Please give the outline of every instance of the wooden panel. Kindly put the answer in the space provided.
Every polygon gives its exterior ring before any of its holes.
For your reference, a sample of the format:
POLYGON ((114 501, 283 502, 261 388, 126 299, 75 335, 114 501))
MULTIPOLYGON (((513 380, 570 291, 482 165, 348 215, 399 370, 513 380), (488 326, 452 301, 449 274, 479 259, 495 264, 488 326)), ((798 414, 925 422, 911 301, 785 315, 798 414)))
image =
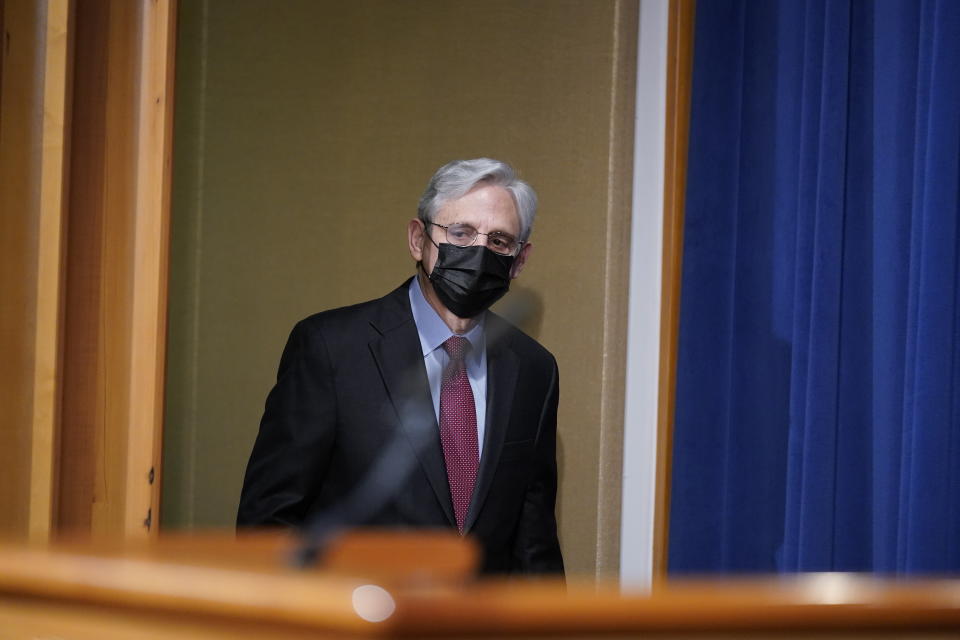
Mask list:
MULTIPOLYGON (((3 114, 3 106, 2 93, 3 81, 4 57, 7 46, 0 46, 0 122, 2 122, 3 114)), ((4 27, 5 5, 5 0, 0 0, 0 37, 5 43, 6 37, 6 32, 4 27)))
POLYGON ((676 365, 678 338, 683 235, 693 43, 694 0, 670 0, 668 41, 664 192, 663 265, 662 287, 659 406, 657 446, 657 462, 653 564, 653 578, 655 582, 666 578, 669 516, 670 476, 673 445, 673 427, 675 411, 676 365))
POLYGON ((4 291, 0 311, 0 352, 4 361, 0 382, 0 406, 4 406, 0 443, 0 531, 43 539, 49 534, 55 498, 55 451, 59 409, 59 347, 65 140, 69 45, 68 41, 69 1, 51 0, 45 3, 10 0, 3 3, 2 95, 0 105, 0 210, 3 216, 0 225, 0 291, 4 291))
POLYGON ((101 327, 96 313, 80 313, 84 309, 96 309, 100 303, 100 265, 90 247, 99 245, 102 232, 102 188, 96 177, 103 172, 104 119, 94 105, 105 100, 106 80, 91 72, 105 56, 105 50, 96 44, 97 34, 106 22, 106 14, 93 15, 90 3, 85 3, 75 20, 75 40, 78 53, 74 68, 74 98, 72 107, 71 190, 69 200, 67 269, 65 299, 65 330, 63 422, 60 447, 69 454, 61 456, 58 520, 62 527, 88 529, 90 525, 89 507, 93 502, 92 463, 88 460, 95 454, 92 444, 102 404, 98 399, 100 355, 99 334, 101 327), (91 27, 90 22, 95 20, 96 28, 91 27))
POLYGON ((73 5, 71 0, 3 0, 2 9, 3 44, 0 59, 0 275, 0 358, 0 406, 4 407, 0 441, 0 533, 46 540, 52 529, 145 532, 144 521, 159 496, 149 477, 158 464, 166 278, 166 225, 168 205, 171 121, 167 98, 172 70, 172 4, 166 1, 86 0, 73 5))
POLYGON ((5 534, 26 535, 29 517, 30 429, 33 408, 34 354, 39 210, 39 190, 41 126, 37 114, 43 79, 42 38, 42 16, 37 3, 20 0, 7 0, 4 4, 3 60, 0 133, 0 323, 0 404, 3 408, 0 432, 0 530, 5 534))
POLYGON ((162 447, 163 391, 166 335, 170 189, 172 154, 174 38, 176 9, 174 0, 156 0, 145 5, 141 21, 140 91, 138 113, 136 217, 134 231, 133 296, 133 328, 131 355, 130 401, 126 487, 126 514, 123 529, 129 533, 156 531, 155 521, 159 519, 160 482, 159 478, 162 447))
POLYGON ((99 246, 101 266, 99 321, 104 330, 100 335, 103 363, 99 401, 103 401, 103 420, 96 432, 94 465, 94 501, 92 509, 92 531, 118 533, 124 526, 126 510, 126 481, 130 401, 132 320, 135 207, 136 197, 137 94, 139 54, 139 19, 142 2, 123 0, 100 0, 99 4, 105 5, 109 16, 107 32, 98 36, 107 49, 106 68, 100 70, 106 77, 104 174, 97 177, 103 188, 103 232, 99 246))
POLYGON ((68 121, 68 98, 70 48, 69 35, 70 5, 69 0, 48 0, 46 17, 41 170, 37 273, 37 296, 34 358, 33 403, 29 530, 31 539, 46 539, 51 531, 56 499, 57 443, 60 414, 61 373, 60 364, 62 305, 64 198, 68 185, 65 167, 68 121))
POLYGON ((132 141, 134 122, 131 88, 136 57, 131 52, 136 32, 134 3, 79 2, 76 17, 76 47, 68 250, 62 451, 60 484, 59 525, 62 530, 115 531, 122 521, 125 442, 129 375, 130 295, 132 284, 128 267, 132 259, 130 213, 133 209, 134 159, 132 141))
POLYGON ((90 0, 78 3, 76 19, 76 52, 72 150, 73 186, 70 199, 62 449, 59 515, 60 530, 146 534, 156 511, 159 459, 165 320, 167 223, 170 162, 171 111, 169 104, 172 53, 173 5, 167 1, 90 0))

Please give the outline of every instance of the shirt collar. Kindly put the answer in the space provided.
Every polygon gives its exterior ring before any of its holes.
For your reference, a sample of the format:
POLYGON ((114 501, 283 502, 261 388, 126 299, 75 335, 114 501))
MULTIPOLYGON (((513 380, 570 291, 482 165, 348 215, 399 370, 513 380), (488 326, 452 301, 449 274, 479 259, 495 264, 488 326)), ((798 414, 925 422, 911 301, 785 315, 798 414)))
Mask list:
MULTIPOLYGON (((415 275, 409 288, 409 295, 413 317, 419 334, 423 356, 425 357, 438 348, 450 337, 454 334, 426 299, 419 284, 419 278, 415 275)), ((486 313, 481 313, 477 323, 463 336, 470 341, 472 349, 468 359, 480 356, 485 348, 485 340, 483 327, 486 313)))

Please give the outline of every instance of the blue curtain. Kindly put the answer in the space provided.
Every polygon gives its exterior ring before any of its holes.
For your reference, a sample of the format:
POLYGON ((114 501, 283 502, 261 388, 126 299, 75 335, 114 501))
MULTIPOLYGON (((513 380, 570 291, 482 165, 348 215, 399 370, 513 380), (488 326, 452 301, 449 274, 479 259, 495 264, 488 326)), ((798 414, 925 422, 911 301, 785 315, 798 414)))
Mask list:
POLYGON ((960 175, 960 0, 701 0, 697 3, 671 500, 669 570, 673 572, 853 570, 886 573, 934 573, 960 570, 960 288, 958 213, 960 175))

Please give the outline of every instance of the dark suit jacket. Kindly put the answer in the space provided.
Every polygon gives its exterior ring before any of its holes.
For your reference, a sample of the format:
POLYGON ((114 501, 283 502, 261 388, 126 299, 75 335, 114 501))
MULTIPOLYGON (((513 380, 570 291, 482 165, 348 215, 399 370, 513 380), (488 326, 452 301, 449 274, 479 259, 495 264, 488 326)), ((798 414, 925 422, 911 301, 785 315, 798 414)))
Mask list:
MULTIPOLYGON (((276 384, 268 396, 260 430, 247 467, 238 514, 238 526, 279 524, 298 527, 332 512, 357 513, 358 501, 370 506, 361 523, 380 526, 456 527, 439 435, 418 335, 409 305, 408 282, 381 299, 313 315, 295 325, 282 355, 276 384)), ((465 522, 465 534, 473 537, 484 550, 483 570, 498 573, 563 572, 563 564, 556 531, 556 416, 558 401, 558 371, 554 357, 538 343, 490 311, 485 321, 488 371, 485 439, 474 495, 465 522)))

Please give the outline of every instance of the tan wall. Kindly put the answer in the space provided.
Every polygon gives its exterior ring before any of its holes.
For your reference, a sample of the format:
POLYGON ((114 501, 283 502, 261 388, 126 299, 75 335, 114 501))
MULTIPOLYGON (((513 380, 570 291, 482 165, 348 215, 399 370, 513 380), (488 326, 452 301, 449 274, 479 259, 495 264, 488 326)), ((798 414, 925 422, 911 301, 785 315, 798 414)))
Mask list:
POLYGON ((417 198, 434 170, 449 159, 490 155, 511 162, 539 192, 541 203, 532 258, 517 285, 532 294, 542 308, 524 327, 557 355, 561 367, 560 457, 561 479, 561 538, 570 571, 582 574, 615 568, 618 544, 624 329, 636 17, 636 2, 607 0, 352 2, 213 0, 181 3, 177 71, 163 518, 165 527, 226 526, 233 522, 243 471, 285 338, 295 320, 316 311, 381 296, 414 272, 405 244, 405 222, 415 215, 417 198))

